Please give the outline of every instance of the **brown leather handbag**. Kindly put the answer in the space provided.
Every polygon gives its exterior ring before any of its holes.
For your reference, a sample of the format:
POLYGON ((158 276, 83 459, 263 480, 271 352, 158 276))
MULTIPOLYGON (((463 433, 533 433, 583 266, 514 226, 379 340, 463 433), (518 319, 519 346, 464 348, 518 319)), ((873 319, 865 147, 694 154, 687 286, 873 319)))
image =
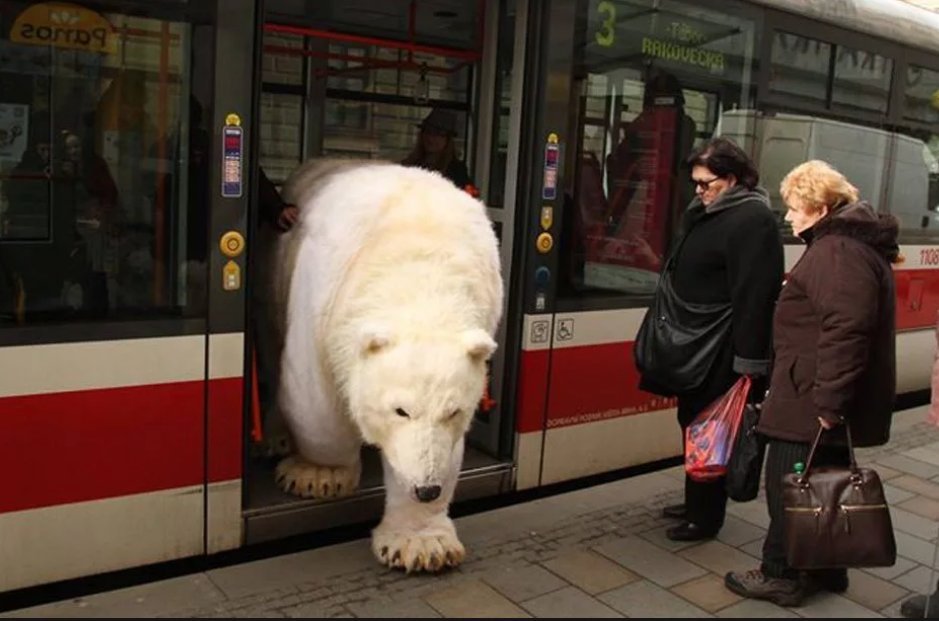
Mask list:
POLYGON ((788 564, 795 569, 884 567, 893 565, 896 560, 896 546, 891 519, 880 478, 874 470, 857 466, 849 427, 845 425, 850 463, 849 467, 812 467, 813 460, 824 429, 820 426, 810 451, 804 473, 787 473, 783 478, 784 521, 788 564))

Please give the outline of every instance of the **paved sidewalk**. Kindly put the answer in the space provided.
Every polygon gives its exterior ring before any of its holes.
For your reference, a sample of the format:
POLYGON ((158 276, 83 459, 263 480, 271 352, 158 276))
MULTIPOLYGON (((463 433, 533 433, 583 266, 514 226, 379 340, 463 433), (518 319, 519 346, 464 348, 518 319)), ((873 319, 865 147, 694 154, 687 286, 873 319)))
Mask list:
POLYGON ((745 504, 731 503, 727 523, 716 541, 676 544, 663 537, 667 522, 658 516, 662 506, 681 500, 683 474, 680 467, 458 519, 456 525, 470 555, 461 568, 440 576, 408 576, 381 568, 372 558, 367 539, 13 612, 1 616, 62 617, 571 617, 897 617, 900 603, 912 592, 930 592, 931 570, 939 526, 939 429, 924 424, 924 407, 896 414, 889 446, 859 452, 859 462, 875 466, 886 484, 900 555, 894 568, 851 572, 851 587, 844 595, 822 594, 808 599, 801 608, 784 609, 764 602, 745 601, 723 588, 722 577, 729 570, 756 568, 767 518, 764 498, 745 504))

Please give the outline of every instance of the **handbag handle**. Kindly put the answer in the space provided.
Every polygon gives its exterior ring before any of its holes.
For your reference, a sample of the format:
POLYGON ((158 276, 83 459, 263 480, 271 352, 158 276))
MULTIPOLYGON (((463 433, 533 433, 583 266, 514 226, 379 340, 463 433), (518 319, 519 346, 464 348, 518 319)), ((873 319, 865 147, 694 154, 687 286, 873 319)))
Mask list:
MULTIPOLYGON (((807 460, 804 473, 800 478, 800 483, 808 478, 819 442, 825 429, 820 423, 819 429, 811 447, 807 460)), ((858 475, 858 467, 856 461, 849 423, 846 420, 842 426, 846 431, 847 444, 852 475, 858 475)))

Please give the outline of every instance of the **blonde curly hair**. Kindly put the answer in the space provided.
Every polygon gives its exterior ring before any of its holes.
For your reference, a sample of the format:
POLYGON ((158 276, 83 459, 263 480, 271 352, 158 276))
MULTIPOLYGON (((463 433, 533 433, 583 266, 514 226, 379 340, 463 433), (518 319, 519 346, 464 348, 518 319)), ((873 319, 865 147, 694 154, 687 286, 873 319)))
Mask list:
POLYGON ((859 191, 839 172, 826 162, 819 160, 810 160, 795 167, 783 179, 780 185, 780 193, 786 204, 791 207, 794 199, 798 200, 806 213, 815 214, 827 206, 830 210, 842 205, 859 201, 859 191))

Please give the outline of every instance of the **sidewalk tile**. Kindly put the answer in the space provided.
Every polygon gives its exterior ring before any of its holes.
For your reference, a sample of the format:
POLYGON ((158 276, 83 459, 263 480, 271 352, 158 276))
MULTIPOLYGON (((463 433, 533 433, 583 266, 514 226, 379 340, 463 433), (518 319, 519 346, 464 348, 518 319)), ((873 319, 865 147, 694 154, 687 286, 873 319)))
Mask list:
POLYGON ((693 605, 681 598, 650 582, 643 580, 616 589, 598 596, 599 599, 618 611, 631 617, 642 618, 681 618, 710 617, 711 615, 704 610, 693 605))
POLYGON ((873 466, 875 470, 881 464, 895 470, 899 470, 906 473, 925 478, 930 478, 939 474, 939 467, 899 454, 895 454, 880 458, 873 466))
POLYGON ((842 596, 830 593, 823 593, 807 599, 801 607, 791 609, 801 616, 811 618, 879 618, 880 614, 842 596))
POLYGON ((425 596, 423 600, 445 617, 452 618, 521 618, 531 616, 489 586, 478 580, 470 579, 435 593, 425 596))
POLYGON ((621 618, 622 615, 575 587, 568 587, 527 601, 522 604, 533 616, 540 618, 621 618))
POLYGON ((762 557, 762 550, 764 542, 764 538, 749 543, 739 547, 740 550, 749 555, 760 560, 762 557))
POLYGON ((928 566, 919 565, 913 569, 894 579, 893 582, 912 592, 924 594, 935 590, 936 586, 936 581, 939 580, 939 571, 934 575, 931 571, 928 566))
POLYGON ((937 531, 939 531, 939 524, 935 521, 914 513, 908 511, 900 506, 893 506, 890 510, 890 514, 893 526, 895 530, 899 530, 904 532, 926 540, 934 540, 937 536, 937 531))
POLYGON ((722 577, 712 574, 707 575, 673 587, 671 591, 703 609, 711 612, 715 612, 738 602, 743 599, 726 588, 722 577))
POLYGON ((415 598, 409 599, 395 600, 385 599, 373 599, 360 603, 350 604, 346 606, 357 618, 439 618, 440 614, 423 601, 415 598))
POLYGON ((772 618, 799 618, 796 614, 787 609, 765 601, 759 600, 745 599, 739 603, 728 607, 718 612, 717 616, 723 618, 745 618, 749 619, 772 618))
POLYGON ((167 616, 196 607, 209 607, 225 601, 224 594, 203 574, 193 574, 76 598, 69 599, 6 613, 1 617, 70 618, 131 617, 146 617, 167 616))
MULTIPOLYGON (((884 483, 883 486, 885 497, 888 505, 892 507, 917 496, 912 492, 895 486, 890 483, 884 483)), ((911 475, 903 475, 907 477, 911 475)))
POLYGON ((932 566, 935 550, 935 545, 929 542, 900 531, 895 530, 894 534, 896 542, 898 555, 902 556, 927 566, 932 566))
POLYGON ((645 531, 639 534, 639 536, 661 548, 670 552, 676 552, 687 548, 696 545, 698 542, 672 541, 666 535, 666 531, 672 526, 681 523, 677 521, 645 531))
POLYGON ((760 560, 749 555, 737 549, 717 541, 710 541, 684 551, 679 554, 683 557, 717 574, 722 578, 728 571, 745 571, 759 567, 760 560))
POLYGON ((637 537, 625 537, 594 548, 601 554, 634 572, 664 587, 669 587, 705 574, 706 570, 637 537))
MULTIPOLYGON (((917 496, 899 504, 899 507, 907 510, 934 521, 939 521, 939 501, 934 500, 921 496, 917 496)), ((939 525, 936 529, 939 530, 939 525)))
POLYGON ((756 540, 761 540, 765 537, 766 529, 759 527, 732 515, 728 515, 722 528, 718 535, 718 540, 731 546, 738 547, 756 540))
POLYGON ((930 446, 925 446, 923 447, 919 447, 905 451, 902 454, 908 457, 927 463, 937 466, 939 466, 939 451, 935 450, 935 448, 930 448, 930 446))
POLYGON ((898 576, 917 566, 916 562, 898 555, 895 563, 892 567, 874 568, 866 568, 864 571, 882 579, 889 580, 893 580, 898 576))
POLYGON ((517 602, 524 601, 565 587, 569 584, 539 565, 525 565, 503 567, 489 571, 479 577, 511 600, 517 602))
POLYGON ((768 528, 770 520, 765 500, 757 499, 753 501, 745 503, 729 503, 727 510, 728 513, 756 526, 764 529, 768 528))
POLYGON ((843 594, 848 598, 872 610, 879 610, 885 607, 908 594, 907 590, 891 582, 876 577, 862 571, 851 569, 849 573, 849 589, 843 594))
POLYGON ((918 495, 925 496, 935 500, 939 499, 939 484, 934 482, 925 480, 920 477, 908 474, 905 474, 890 481, 891 485, 900 488, 918 495))
POLYGON ((548 569, 589 594, 593 595, 639 580, 638 576, 616 563, 591 551, 579 551, 563 554, 557 558, 542 564, 548 569))

